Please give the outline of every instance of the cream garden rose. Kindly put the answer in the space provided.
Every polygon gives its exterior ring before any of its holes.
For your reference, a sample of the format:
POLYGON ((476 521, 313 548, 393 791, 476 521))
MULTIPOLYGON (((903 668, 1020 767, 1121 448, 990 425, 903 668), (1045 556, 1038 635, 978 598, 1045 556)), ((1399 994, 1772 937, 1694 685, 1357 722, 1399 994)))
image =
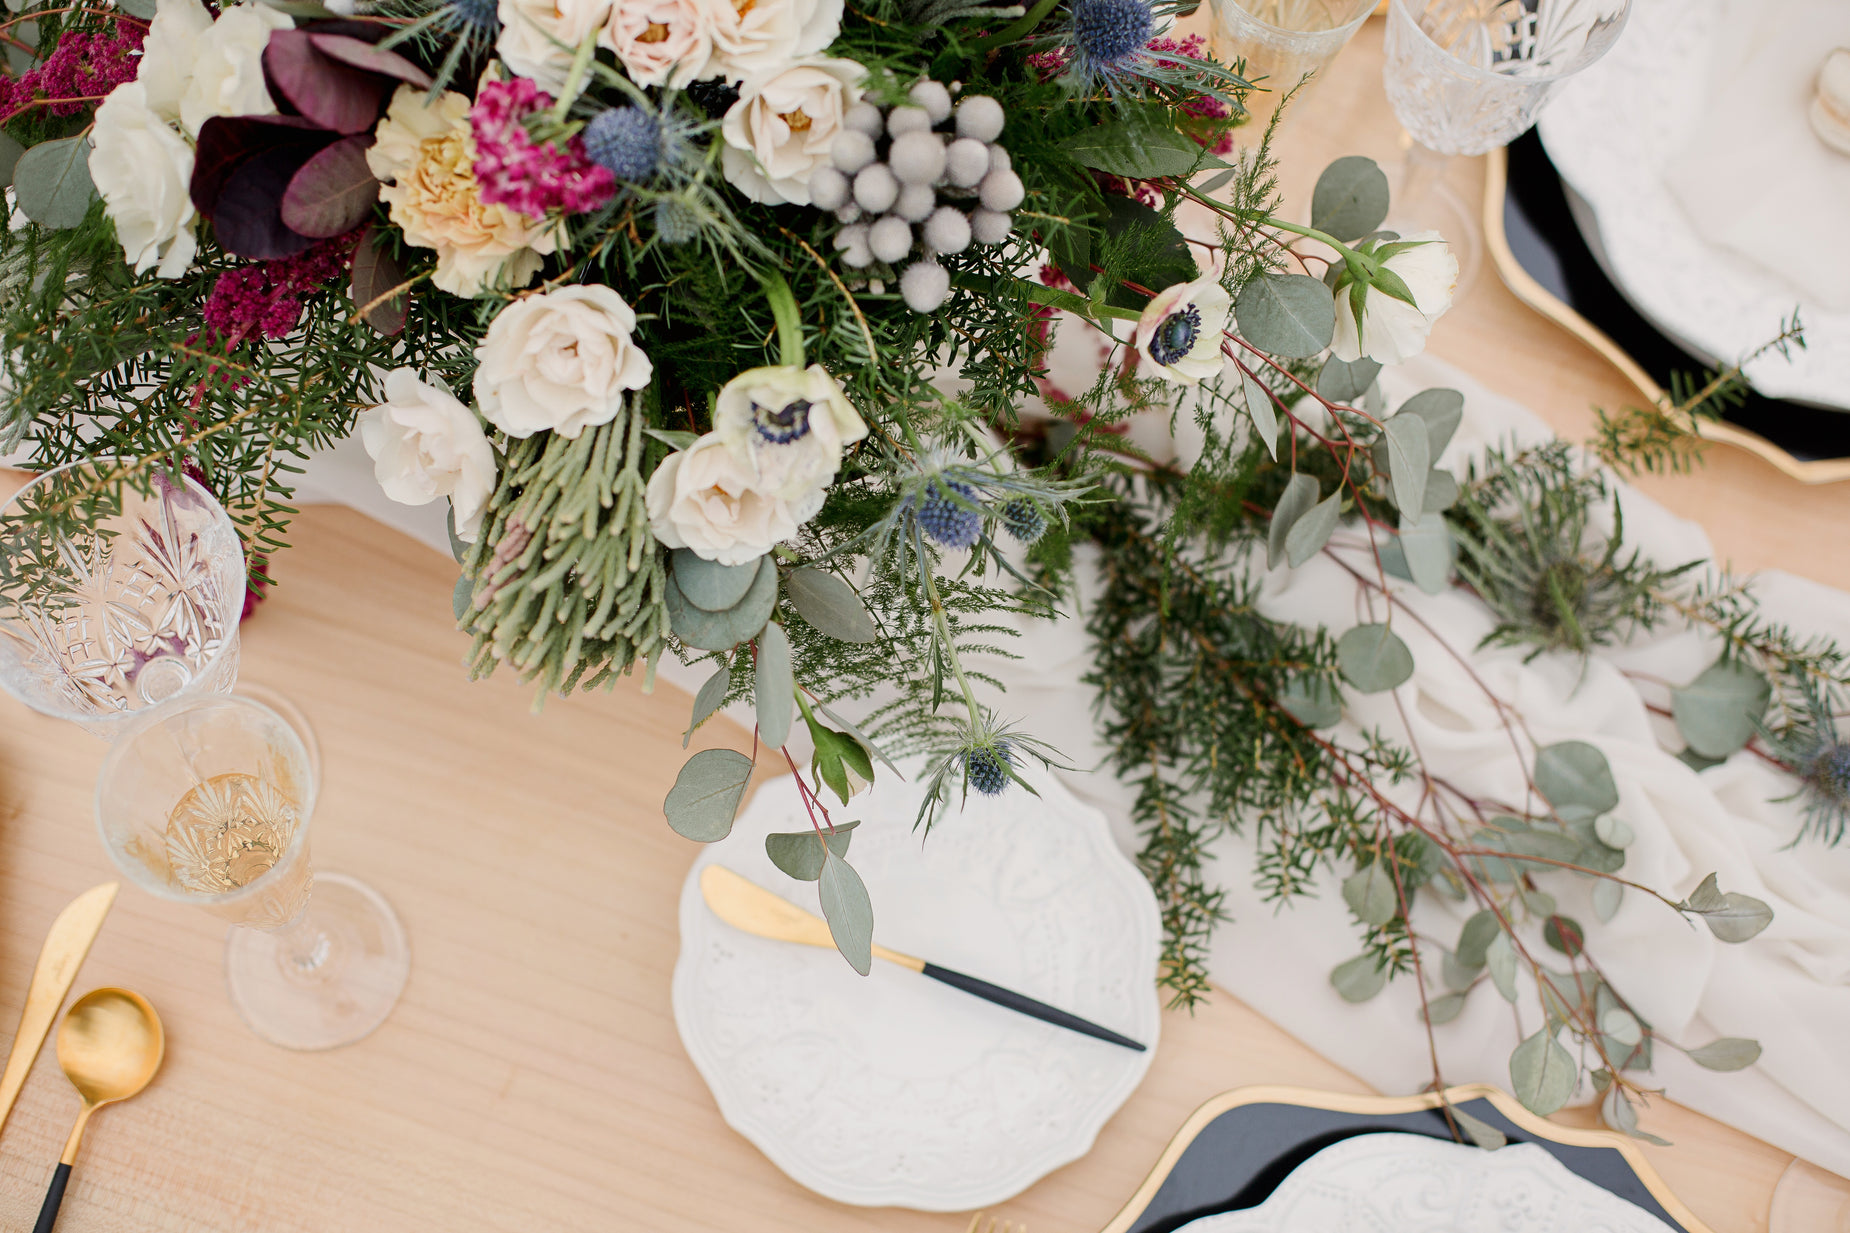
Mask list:
POLYGON ((181 104, 192 81, 201 38, 213 25, 213 17, 199 0, 157 0, 156 11, 143 43, 141 63, 136 78, 145 88, 147 106, 169 123, 179 123, 181 104))
POLYGON ((179 103, 180 122, 188 135, 196 139, 205 121, 216 116, 269 115, 278 111, 265 83, 261 58, 272 31, 294 27, 292 18, 262 3, 248 3, 227 7, 209 28, 198 34, 191 47, 190 77, 179 103))
POLYGON ((796 60, 818 54, 834 42, 840 30, 843 0, 700 0, 712 13, 713 70, 734 83, 779 73, 796 60))
POLYGON ((573 440, 586 428, 607 423, 620 411, 625 392, 648 386, 653 364, 632 339, 637 317, 623 298, 607 285, 573 285, 512 302, 497 315, 475 355, 479 361, 473 388, 484 417, 511 437, 524 438, 545 430, 573 440))
POLYGON ((387 496, 400 504, 419 506, 443 497, 450 498, 457 538, 473 544, 478 536, 482 517, 496 484, 496 467, 491 445, 474 412, 455 398, 442 380, 422 381, 411 368, 398 368, 387 375, 384 384, 385 402, 360 413, 358 429, 363 445, 375 462, 375 476, 387 496))
POLYGON ((768 76, 747 81, 723 121, 722 167, 727 180, 751 200, 771 204, 810 204, 810 174, 829 161, 831 144, 842 129, 844 112, 860 99, 866 71, 859 63, 844 59, 818 58, 796 64, 768 76))
POLYGON ((758 474, 749 459, 740 459, 716 433, 708 433, 688 448, 668 456, 650 478, 644 499, 655 539, 669 548, 688 548, 701 557, 728 565, 742 564, 760 558, 776 544, 795 535, 798 524, 787 504, 758 487, 758 474))
POLYGON ((867 428, 829 373, 817 364, 806 369, 774 365, 745 371, 727 383, 716 398, 713 433, 739 458, 752 460, 761 489, 789 504, 791 515, 799 525, 820 510, 827 488, 839 468, 845 447, 866 437, 867 428))
POLYGON ((521 288, 529 283, 542 267, 544 255, 557 251, 557 227, 502 206, 483 204, 474 172, 475 146, 469 116, 471 100, 449 90, 428 104, 423 90, 401 84, 378 127, 376 142, 365 154, 370 169, 384 184, 379 194, 408 243, 437 251, 438 264, 432 280, 439 289, 470 299, 489 287, 521 288))
POLYGON ((1362 289, 1359 284, 1350 284, 1337 292, 1335 329, 1331 350, 1336 357, 1351 362, 1364 354, 1384 365, 1403 362, 1422 352, 1434 323, 1450 308, 1459 270, 1456 257, 1437 231, 1426 231, 1402 237, 1413 245, 1388 257, 1381 265, 1401 278, 1416 302, 1410 305, 1375 288, 1362 289), (1356 306, 1361 303, 1359 322, 1356 306))
POLYGON ((559 95, 567 79, 575 50, 593 31, 604 25, 610 16, 611 0, 499 0, 498 11, 501 28, 495 48, 501 59, 513 72, 531 79, 549 93, 559 95))
POLYGON ((665 86, 678 89, 709 75, 712 55, 715 5, 730 9, 727 0, 616 0, 597 42, 613 52, 635 83, 647 87, 665 86))
POLYGON ((158 277, 174 279, 184 275, 196 253, 195 212, 189 189, 194 162, 193 148, 148 104, 146 89, 139 81, 118 85, 96 109, 88 169, 128 260, 137 276, 153 269, 158 277))

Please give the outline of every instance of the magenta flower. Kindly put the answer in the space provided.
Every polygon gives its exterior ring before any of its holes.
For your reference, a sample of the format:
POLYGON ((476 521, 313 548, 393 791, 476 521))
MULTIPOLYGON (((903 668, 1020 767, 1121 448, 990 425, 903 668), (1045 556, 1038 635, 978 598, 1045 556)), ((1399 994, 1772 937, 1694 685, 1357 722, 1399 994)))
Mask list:
POLYGON ((525 119, 552 106, 554 98, 525 77, 483 83, 470 114, 476 148, 475 172, 484 204, 501 205, 536 219, 552 213, 577 214, 593 211, 608 203, 617 191, 617 182, 609 170, 590 161, 577 135, 562 146, 548 141, 536 142, 526 127, 525 119))
POLYGON ((62 116, 77 114, 93 107, 95 102, 121 84, 134 80, 140 63, 138 55, 147 30, 146 23, 118 17, 113 32, 66 32, 60 36, 57 46, 44 63, 14 79, 0 75, 0 124, 28 107, 43 106, 50 114, 62 116))
POLYGON ((327 239, 293 256, 230 269, 220 274, 202 310, 210 332, 230 351, 246 340, 285 338, 299 322, 304 299, 351 267, 358 232, 327 239))

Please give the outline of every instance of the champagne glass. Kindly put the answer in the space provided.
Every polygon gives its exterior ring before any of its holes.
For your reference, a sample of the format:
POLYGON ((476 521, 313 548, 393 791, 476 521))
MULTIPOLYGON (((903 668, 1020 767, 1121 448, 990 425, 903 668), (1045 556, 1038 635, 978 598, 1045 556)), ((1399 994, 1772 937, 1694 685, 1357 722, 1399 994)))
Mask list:
POLYGON ((172 703, 134 717, 123 727, 98 776, 95 811, 103 843, 122 874, 158 898, 201 907, 232 922, 225 959, 229 997, 252 1030, 270 1042, 294 1049, 328 1049, 357 1041, 385 1021, 409 975, 409 951, 403 929, 384 897, 354 878, 311 871, 307 837, 319 785, 308 751, 292 725, 273 710, 244 696, 205 696, 172 703))
POLYGON ((246 578, 241 544, 235 526, 209 492, 185 475, 154 474, 142 488, 121 478, 130 466, 113 459, 85 459, 40 474, 0 507, 0 686, 35 710, 75 723, 107 740, 138 711, 187 696, 228 692, 236 678, 246 578))
POLYGON ((1451 156, 1482 154, 1519 136, 1567 80, 1596 62, 1615 44, 1629 14, 1631 0, 1390 0, 1385 41, 1384 83, 1390 104, 1412 140, 1387 226, 1400 233, 1437 228, 1453 246, 1460 259, 1459 291, 1471 281, 1482 245, 1481 224, 1440 182, 1451 156))
MULTIPOLYGON (((1308 74, 1315 83, 1376 7, 1375 0, 1210 0, 1211 20, 1210 48, 1216 59, 1228 65, 1244 61, 1247 79, 1264 78, 1265 91, 1252 93, 1245 102, 1251 118, 1241 131, 1257 142, 1284 97, 1308 74)), ((1304 91, 1300 90, 1295 102, 1301 104, 1304 91)))

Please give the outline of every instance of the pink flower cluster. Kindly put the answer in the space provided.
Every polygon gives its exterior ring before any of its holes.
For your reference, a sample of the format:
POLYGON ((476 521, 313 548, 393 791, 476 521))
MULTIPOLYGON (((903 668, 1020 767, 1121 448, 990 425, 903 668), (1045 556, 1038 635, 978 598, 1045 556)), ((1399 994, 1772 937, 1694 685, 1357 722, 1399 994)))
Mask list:
POLYGON ((294 256, 243 266, 220 273, 203 307, 204 316, 210 335, 223 341, 228 352, 247 339, 280 339, 292 332, 300 320, 303 299, 349 269, 358 237, 356 232, 325 240, 294 256))
MULTIPOLYGON (((1227 103, 1203 94, 1196 94, 1181 106, 1185 114, 1211 121, 1227 120, 1233 112, 1227 103)), ((1196 34, 1179 41, 1164 37, 1153 40, 1148 44, 1149 50, 1156 53, 1169 52, 1200 60, 1206 51, 1204 36, 1196 34)), ((1209 151, 1216 155, 1224 155, 1232 150, 1234 143, 1231 131, 1221 133, 1209 151)), ((1158 59, 1156 65, 1162 68, 1185 68, 1177 61, 1158 59)), ((1201 134, 1191 132, 1190 136, 1205 147, 1208 143, 1201 134)))
POLYGON ((30 107, 42 106, 53 115, 73 115, 88 109, 117 86, 135 78, 140 62, 138 57, 147 29, 147 23, 128 18, 117 18, 112 32, 65 32, 52 53, 42 64, 15 78, 0 76, 0 123, 30 107))
POLYGON ((543 217, 551 213, 580 214, 602 207, 616 194, 618 184, 610 171, 588 160, 581 139, 575 136, 562 148, 551 141, 536 142, 524 124, 527 118, 552 106, 554 98, 525 77, 483 83, 470 114, 476 146, 475 172, 483 203, 505 206, 530 217, 543 217))

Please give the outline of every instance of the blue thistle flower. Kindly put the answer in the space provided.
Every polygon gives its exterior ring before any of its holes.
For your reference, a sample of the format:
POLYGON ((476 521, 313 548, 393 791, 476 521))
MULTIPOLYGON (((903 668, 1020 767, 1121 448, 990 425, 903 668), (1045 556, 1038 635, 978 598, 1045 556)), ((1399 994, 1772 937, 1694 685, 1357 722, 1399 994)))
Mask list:
POLYGON ((1045 533, 1048 524, 1045 516, 1037 505, 1025 498, 1010 499, 1002 508, 999 515, 1002 525, 1014 538, 1025 544, 1032 544, 1045 533))
POLYGON ((958 481, 933 480, 917 506, 916 515, 920 528, 926 535, 947 548, 965 549, 973 547, 981 536, 983 520, 974 489, 969 485, 958 481))
POLYGON ((449 23, 454 27, 491 37, 499 31, 500 25, 497 0, 449 0, 444 6, 448 11, 449 23))
POLYGON ((685 244, 695 238, 699 230, 699 219, 695 212, 684 202, 671 198, 658 201, 654 211, 656 233, 664 243, 671 245, 685 244))
POLYGON ((1850 827, 1850 745, 1837 730, 1831 699, 1812 687, 1804 690, 1805 712, 1797 721, 1777 733, 1761 730, 1775 758, 1786 765, 1799 781, 1799 790, 1793 795, 1799 799, 1805 819, 1798 838, 1813 834, 1830 847, 1839 844, 1850 827))
POLYGON ((586 155, 594 162, 606 168, 621 182, 642 183, 652 177, 662 160, 662 132, 659 120, 641 107, 627 105, 603 110, 589 122, 582 134, 586 155))
POLYGON ((997 796, 1005 790, 1010 781, 1009 768, 1013 762, 1010 744, 1005 740, 997 740, 990 744, 978 745, 963 751, 962 757, 967 785, 985 796, 997 796))
POLYGON ((1144 49, 1154 34, 1155 16, 1149 0, 1074 0, 1072 7, 1072 39, 1076 56, 1088 62, 1092 72, 1121 67, 1144 49))

